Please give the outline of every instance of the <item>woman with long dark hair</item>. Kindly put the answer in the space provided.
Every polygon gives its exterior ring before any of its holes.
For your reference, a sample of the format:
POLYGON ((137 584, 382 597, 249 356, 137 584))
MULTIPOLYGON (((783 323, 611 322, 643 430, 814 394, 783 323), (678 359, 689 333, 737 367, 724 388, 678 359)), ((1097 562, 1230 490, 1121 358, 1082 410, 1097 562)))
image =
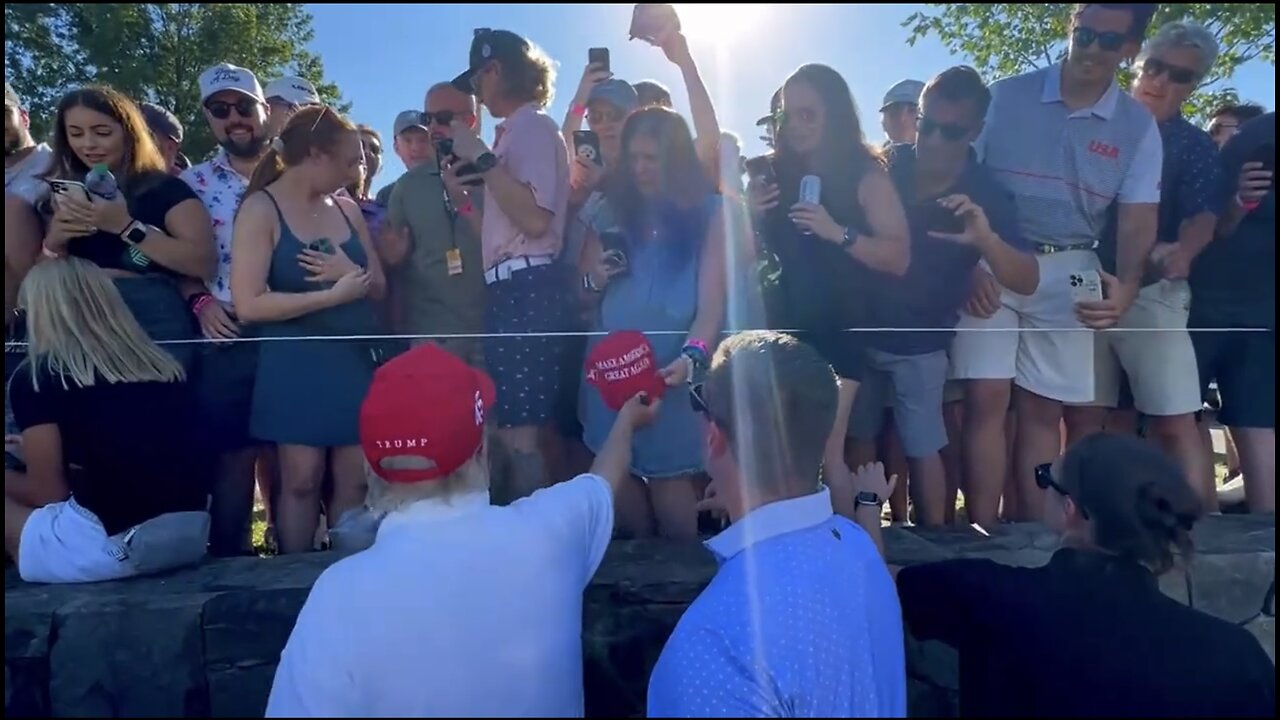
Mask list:
POLYGON ((823 354, 840 378, 839 408, 824 462, 824 478, 830 486, 836 510, 852 518, 855 504, 844 456, 844 441, 853 399, 865 368, 863 338, 857 331, 867 323, 866 283, 872 273, 904 274, 910 261, 909 231, 901 201, 876 152, 866 144, 849 86, 836 71, 821 64, 801 66, 783 86, 776 150, 771 158, 778 185, 767 185, 758 177, 753 178, 747 191, 765 255, 776 258, 778 273, 764 290, 770 326, 801 331, 798 336, 823 354), (821 181, 820 203, 800 202, 800 183, 810 175, 821 181))
MULTIPOLYGON (((1192 529, 1200 514, 1200 502, 1177 463, 1152 443, 1130 436, 1099 432, 1076 443, 1059 461, 1036 468, 1036 483, 1044 492, 1045 524, 1061 537, 1062 546, 1043 567, 1014 567, 983 559, 964 559, 912 565, 896 576, 905 624, 916 639, 941 641, 958 649, 962 717, 1275 717, 1275 666, 1250 631, 1187 605, 1163 593, 1158 578, 1176 568, 1189 569, 1193 548, 1192 529)), ((858 521, 878 541, 880 534, 879 508, 866 508, 858 521)), ((859 470, 859 486, 885 486, 882 466, 859 470)))
MULTIPOLYGON (((695 368, 707 365, 723 322, 726 289, 724 228, 719 199, 702 169, 686 122, 672 110, 654 107, 631 114, 623 128, 621 165, 612 175, 604 196, 609 242, 602 242, 601 233, 589 231, 581 258, 583 296, 598 309, 595 329, 604 331, 645 330, 665 382, 672 387, 691 381, 695 368)), ((659 532, 666 537, 695 539, 697 530, 698 475, 703 461, 699 419, 688 402, 664 402, 655 423, 633 440, 633 491, 618 502, 622 524, 635 535, 649 535, 655 517, 659 532)), ((580 393, 585 443, 592 452, 599 452, 616 417, 593 388, 580 393)))
POLYGON ((358 445, 358 413, 383 347, 369 342, 313 339, 326 336, 367 336, 381 333, 371 298, 381 297, 385 282, 360 211, 353 200, 333 195, 352 181, 364 159, 357 127, 327 106, 313 106, 296 111, 256 168, 235 222, 231 282, 234 305, 241 320, 260 325, 259 333, 267 337, 260 350, 249 433, 278 447, 282 487, 277 512, 278 543, 282 554, 311 550, 321 507, 321 491, 327 468, 333 479, 333 496, 326 508, 331 528, 341 525, 346 514, 364 505, 364 460, 358 445))
MULTIPOLYGON (((103 165, 114 177, 120 190, 112 199, 73 191, 52 194, 52 215, 44 239, 44 254, 53 257, 69 255, 89 260, 113 278, 132 313, 154 341, 188 340, 196 336, 189 312, 175 281, 184 276, 208 281, 217 268, 210 216, 196 194, 181 179, 171 176, 136 103, 110 87, 91 87, 68 92, 58 103, 52 141, 53 159, 47 179, 83 182, 91 169, 103 165)), ((165 347, 189 369, 194 357, 193 346, 171 345, 165 347)))

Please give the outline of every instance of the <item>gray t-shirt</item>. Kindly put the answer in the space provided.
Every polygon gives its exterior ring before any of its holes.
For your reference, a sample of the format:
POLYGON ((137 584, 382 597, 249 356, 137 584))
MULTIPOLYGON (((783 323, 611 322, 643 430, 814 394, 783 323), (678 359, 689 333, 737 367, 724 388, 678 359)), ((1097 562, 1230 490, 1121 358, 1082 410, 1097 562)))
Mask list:
POLYGON ((45 198, 49 191, 49 186, 41 176, 49 169, 53 156, 51 148, 46 143, 40 143, 25 158, 11 167, 5 167, 5 193, 15 195, 34 205, 45 198))

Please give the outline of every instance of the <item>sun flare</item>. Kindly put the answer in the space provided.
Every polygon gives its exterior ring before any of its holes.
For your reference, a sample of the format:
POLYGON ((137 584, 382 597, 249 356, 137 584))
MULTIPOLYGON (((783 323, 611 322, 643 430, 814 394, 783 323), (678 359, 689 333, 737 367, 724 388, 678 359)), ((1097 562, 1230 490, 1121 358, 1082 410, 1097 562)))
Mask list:
POLYGON ((719 44, 728 43, 759 28, 772 5, 766 4, 675 4, 674 6, 680 19, 683 31, 689 38, 719 44))

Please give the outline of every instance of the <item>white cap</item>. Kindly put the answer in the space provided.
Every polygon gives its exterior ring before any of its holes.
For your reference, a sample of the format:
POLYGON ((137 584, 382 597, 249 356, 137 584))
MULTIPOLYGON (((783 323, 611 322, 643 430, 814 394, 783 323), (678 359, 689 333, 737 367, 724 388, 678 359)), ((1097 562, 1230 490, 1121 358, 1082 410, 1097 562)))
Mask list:
POLYGON ((209 68, 200 75, 199 82, 202 103, 206 101, 213 95, 226 90, 235 91, 255 99, 261 102, 265 102, 265 97, 261 86, 255 75, 249 70, 226 63, 222 63, 209 68))
POLYGON ((319 105, 321 101, 315 88, 312 83, 299 77, 283 77, 267 84, 265 92, 266 98, 279 97, 296 106, 319 105))
POLYGON ((901 103, 905 104, 918 105, 926 83, 917 80, 906 79, 894 84, 885 95, 880 109, 882 111, 892 105, 901 103))

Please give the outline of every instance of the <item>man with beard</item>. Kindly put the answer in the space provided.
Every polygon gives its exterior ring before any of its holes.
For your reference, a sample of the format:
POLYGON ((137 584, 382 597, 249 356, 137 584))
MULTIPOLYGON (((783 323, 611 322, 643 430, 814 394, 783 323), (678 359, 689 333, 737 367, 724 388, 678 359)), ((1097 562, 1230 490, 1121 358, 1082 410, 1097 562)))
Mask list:
MULTIPOLYGON (((483 189, 463 184, 458 172, 462 164, 433 152, 432 159, 409 170, 393 185, 388 204, 388 230, 381 235, 380 254, 387 266, 398 268, 395 277, 400 305, 401 332, 415 335, 428 334, 476 335, 483 331, 484 297, 483 263, 480 244, 483 189)), ((433 86, 426 95, 425 110, 412 130, 405 130, 404 135, 427 128, 433 146, 452 137, 451 123, 458 121, 475 130, 480 123, 475 99, 445 82, 433 86)), ((474 338, 446 338, 433 341, 475 367, 480 365, 479 341, 474 338)))
MULTIPOLYGON (((244 329, 237 321, 231 303, 230 285, 232 233, 235 215, 259 159, 265 154, 270 137, 267 128, 269 113, 261 86, 252 71, 224 63, 209 68, 199 78, 202 103, 213 135, 221 147, 209 161, 191 167, 180 175, 195 191, 211 215, 218 254, 218 271, 208 288, 193 282, 183 290, 206 338, 213 340, 240 338, 244 329)), ((210 436, 221 453, 212 509, 211 550, 216 554, 239 553, 245 540, 252 501, 256 448, 247 430, 256 366, 256 346, 252 343, 206 344, 198 384, 203 422, 208 426, 210 436)))
POLYGON ((15 195, 34 205, 48 194, 48 186, 40 177, 48 168, 53 155, 50 147, 44 143, 36 144, 30 133, 30 118, 15 90, 6 81, 5 88, 5 189, 7 195, 15 195))

